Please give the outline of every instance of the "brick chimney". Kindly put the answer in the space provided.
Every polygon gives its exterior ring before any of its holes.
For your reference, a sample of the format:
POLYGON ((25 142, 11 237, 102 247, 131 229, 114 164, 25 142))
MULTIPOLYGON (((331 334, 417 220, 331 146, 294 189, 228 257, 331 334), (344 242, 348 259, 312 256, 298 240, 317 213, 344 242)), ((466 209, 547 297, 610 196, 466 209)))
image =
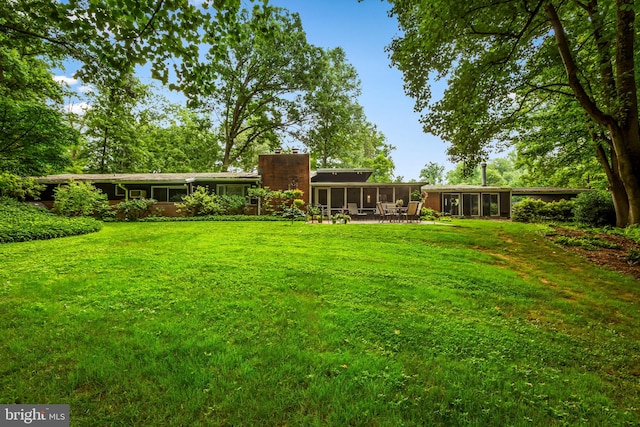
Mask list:
POLYGON ((264 154, 259 156, 258 169, 262 179, 262 187, 268 187, 272 190, 280 190, 299 189, 304 192, 303 200, 308 204, 310 200, 310 157, 308 153, 283 154, 264 154))

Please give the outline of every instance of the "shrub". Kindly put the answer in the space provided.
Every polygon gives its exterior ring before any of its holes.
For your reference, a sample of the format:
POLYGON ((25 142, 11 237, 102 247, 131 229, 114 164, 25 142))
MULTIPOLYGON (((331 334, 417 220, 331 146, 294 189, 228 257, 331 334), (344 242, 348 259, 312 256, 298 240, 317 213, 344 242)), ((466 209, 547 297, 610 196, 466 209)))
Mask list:
POLYGON ((615 211, 611 195, 605 191, 591 191, 581 193, 574 201, 574 221, 591 226, 598 227, 615 224, 615 211))
POLYGON ((192 194, 183 197, 181 203, 176 203, 179 212, 189 216, 224 215, 231 215, 244 214, 247 201, 245 197, 233 195, 224 195, 220 196, 210 193, 207 188, 199 186, 192 194))
POLYGON ((224 210, 222 205, 216 195, 209 193, 207 188, 200 186, 199 185, 192 194, 184 196, 182 203, 176 203, 176 205, 178 212, 191 216, 214 215, 218 215, 222 214, 224 210))
POLYGON ((53 212, 59 215, 71 217, 82 216, 97 216, 110 210, 107 200, 107 195, 89 183, 83 182, 70 181, 69 183, 58 187, 54 190, 54 203, 53 212))
POLYGON ((550 202, 546 204, 546 216, 549 220, 553 221, 566 222, 572 222, 574 215, 574 202, 571 200, 566 200, 562 199, 562 200, 550 202))
POLYGON ((0 199, 0 243, 18 242, 47 239, 83 234, 100 230, 102 226, 100 222, 92 218, 80 217, 70 218, 57 216, 44 209, 38 208, 6 197, 0 199))
POLYGON ((6 196, 23 201, 27 198, 35 199, 35 200, 39 199, 40 193, 44 190, 45 186, 36 182, 35 178, 23 177, 10 173, 4 172, 0 176, 0 197, 6 196))
POLYGON ((512 220, 519 222, 537 222, 548 216, 547 203, 537 199, 526 198, 512 206, 512 220))
POLYGON ((231 215, 244 214, 247 201, 245 197, 236 195, 225 195, 216 197, 222 209, 222 214, 231 215))
POLYGON ((118 203, 116 206, 116 210, 119 216, 126 221, 135 221, 148 216, 151 215, 151 210, 156 201, 157 200, 142 198, 140 199, 133 199, 123 202, 118 203))
POLYGON ((421 219, 425 220, 432 221, 440 219, 440 215, 441 216, 439 212, 433 209, 429 208, 426 208, 422 207, 420 215, 421 215, 421 219))

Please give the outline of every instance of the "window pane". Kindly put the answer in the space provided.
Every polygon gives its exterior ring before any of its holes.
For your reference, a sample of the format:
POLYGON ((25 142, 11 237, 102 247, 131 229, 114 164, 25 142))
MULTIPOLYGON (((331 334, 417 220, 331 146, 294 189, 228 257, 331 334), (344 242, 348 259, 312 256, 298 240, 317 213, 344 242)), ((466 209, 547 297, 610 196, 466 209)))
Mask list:
POLYGON ((181 202, 183 196, 187 195, 187 189, 185 188, 181 188, 177 189, 168 189, 169 193, 169 201, 172 202, 181 202))
POLYGON ((347 191, 347 202, 350 203, 356 203, 360 208, 360 188, 348 188, 347 191))
POLYGON ((331 207, 334 208, 340 208, 344 207, 344 188, 332 188, 331 191, 331 207))
POLYGON ((380 199, 379 201, 383 203, 393 203, 395 202, 393 194, 393 188, 389 187, 384 187, 380 188, 380 199))
POLYGON ((168 195, 167 188, 163 187, 156 187, 152 188, 152 198, 158 201, 159 202, 167 202, 168 200, 168 195))

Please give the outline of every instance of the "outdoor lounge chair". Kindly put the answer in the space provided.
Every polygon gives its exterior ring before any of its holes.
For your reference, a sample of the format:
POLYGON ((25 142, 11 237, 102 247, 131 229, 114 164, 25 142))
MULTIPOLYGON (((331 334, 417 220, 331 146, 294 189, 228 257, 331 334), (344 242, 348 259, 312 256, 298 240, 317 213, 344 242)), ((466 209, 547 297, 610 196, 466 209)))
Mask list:
POLYGON ((356 203, 348 203, 347 205, 347 209, 350 217, 355 220, 357 218, 366 218, 367 214, 364 212, 360 212, 358 208, 356 203))

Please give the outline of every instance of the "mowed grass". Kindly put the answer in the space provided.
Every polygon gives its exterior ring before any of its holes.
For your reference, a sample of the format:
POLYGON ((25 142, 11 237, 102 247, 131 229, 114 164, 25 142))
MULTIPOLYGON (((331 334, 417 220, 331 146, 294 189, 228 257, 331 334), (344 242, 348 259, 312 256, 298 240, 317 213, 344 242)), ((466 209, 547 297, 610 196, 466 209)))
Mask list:
POLYGON ((297 223, 113 223, 96 234, 46 241, 0 245, 0 403, 68 403, 71 407, 71 425, 161 426, 250 425, 361 425, 384 426, 417 425, 640 425, 640 285, 634 279, 594 267, 542 238, 538 226, 492 221, 453 221, 453 225, 385 224, 314 225, 297 223))

